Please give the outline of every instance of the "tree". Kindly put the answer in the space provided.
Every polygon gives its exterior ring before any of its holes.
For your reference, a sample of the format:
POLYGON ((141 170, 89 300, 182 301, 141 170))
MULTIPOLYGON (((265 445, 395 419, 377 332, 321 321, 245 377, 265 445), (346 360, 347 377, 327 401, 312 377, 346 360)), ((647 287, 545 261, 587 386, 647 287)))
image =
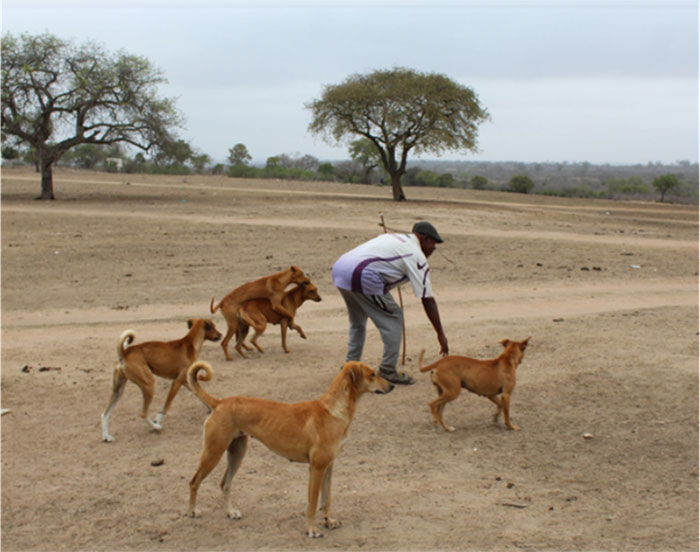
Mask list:
POLYGON ((522 193, 526 194, 530 192, 534 187, 534 183, 530 177, 522 175, 512 177, 508 184, 509 190, 518 193, 522 193))
POLYGON ((359 164, 363 169, 363 178, 362 182, 366 184, 370 184, 371 172, 378 166, 381 161, 379 153, 377 149, 371 141, 365 138, 361 138, 350 143, 349 147, 349 151, 351 159, 359 164))
POLYGON ((395 68, 390 70, 379 70, 367 75, 352 75, 339 85, 329 85, 325 87, 321 98, 306 105, 314 114, 308 130, 324 137, 328 142, 347 140, 352 136, 360 136, 370 141, 378 152, 382 165, 391 178, 393 197, 398 201, 406 199, 400 181, 405 171, 409 152, 439 154, 445 150, 476 150, 477 124, 488 119, 488 113, 479 103, 477 96, 471 89, 460 85, 440 74, 427 74, 404 68, 395 68))
POLYGON ((41 175, 41 192, 39 199, 54 200, 53 165, 69 150, 81 144, 108 145, 126 143, 146 151, 155 145, 172 140, 171 130, 183 124, 172 100, 156 97, 156 86, 165 82, 160 71, 153 68, 147 59, 121 52, 116 55, 107 54, 98 45, 87 43, 79 46, 48 34, 34 36, 24 33, 18 38, 8 33, 2 37, 1 129, 4 135, 13 136, 21 143, 27 144, 37 154, 41 175))
POLYGON ((475 175, 470 179, 470 183, 473 189, 478 190, 483 190, 487 188, 488 184, 488 180, 486 177, 479 175, 475 175))
POLYGON ((324 162, 319 165, 317 171, 320 177, 325 180, 330 181, 334 179, 335 174, 335 170, 333 165, 329 162, 324 162))
POLYGON ((653 187, 661 193, 660 200, 663 203, 666 192, 667 192, 678 186, 680 182, 678 176, 674 174, 666 174, 655 178, 652 183, 653 187))
POLYGON ((234 166, 244 166, 248 164, 252 159, 245 145, 240 142, 229 149, 229 162, 234 166))

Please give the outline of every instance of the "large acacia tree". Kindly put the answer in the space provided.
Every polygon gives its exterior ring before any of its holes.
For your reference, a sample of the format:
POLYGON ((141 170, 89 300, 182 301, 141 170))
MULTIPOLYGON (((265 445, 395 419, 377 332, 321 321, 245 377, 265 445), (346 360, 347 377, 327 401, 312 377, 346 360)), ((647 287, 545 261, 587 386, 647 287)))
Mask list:
POLYGON ((322 136, 330 142, 340 142, 359 135, 370 141, 377 150, 383 167, 391 177, 393 197, 398 201, 406 199, 400 181, 405 171, 409 152, 440 154, 444 151, 477 150, 477 125, 488 118, 488 113, 480 104, 476 95, 470 88, 461 85, 442 75, 433 73, 427 74, 404 68, 395 68, 390 70, 379 70, 366 75, 352 75, 339 85, 329 85, 324 88, 321 98, 306 105, 312 111, 313 119, 308 128, 311 132, 322 136))
POLYGON ((30 146, 38 156, 41 175, 41 199, 54 199, 53 182, 53 165, 70 149, 81 144, 108 145, 126 143, 147 151, 153 146, 173 142, 172 130, 183 122, 172 100, 159 98, 156 89, 158 85, 166 82, 160 71, 153 68, 147 59, 121 52, 112 56, 93 43, 76 45, 49 34, 15 36, 7 34, 2 37, 1 101, 3 137, 30 146))

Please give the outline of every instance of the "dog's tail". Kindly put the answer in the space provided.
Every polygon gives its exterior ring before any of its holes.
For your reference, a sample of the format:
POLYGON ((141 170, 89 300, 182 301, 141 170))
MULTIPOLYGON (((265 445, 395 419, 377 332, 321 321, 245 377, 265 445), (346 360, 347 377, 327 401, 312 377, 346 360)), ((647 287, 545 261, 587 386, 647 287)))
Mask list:
POLYGON ((210 310, 212 314, 216 313, 216 311, 220 309, 221 305, 221 302, 219 302, 215 307, 214 302, 215 297, 212 297, 210 304, 210 310))
POLYGON ((135 338, 135 332, 132 330, 125 330, 120 336, 117 348, 118 358, 119 356, 120 361, 124 361, 125 351, 126 347, 132 343, 135 338))
POLYGON ((206 405, 213 410, 221 401, 221 400, 212 396, 201 387, 199 380, 204 381, 210 381, 213 376, 213 370, 210 364, 204 361, 197 361, 190 366, 187 373, 187 378, 188 384, 193 393, 206 405), (200 376, 198 374, 200 370, 204 370, 207 373, 200 376))
POLYGON ((431 370, 435 367, 435 363, 425 366, 423 366, 423 361, 424 357, 425 349, 422 349, 420 352, 418 362, 418 367, 420 372, 427 372, 431 370))

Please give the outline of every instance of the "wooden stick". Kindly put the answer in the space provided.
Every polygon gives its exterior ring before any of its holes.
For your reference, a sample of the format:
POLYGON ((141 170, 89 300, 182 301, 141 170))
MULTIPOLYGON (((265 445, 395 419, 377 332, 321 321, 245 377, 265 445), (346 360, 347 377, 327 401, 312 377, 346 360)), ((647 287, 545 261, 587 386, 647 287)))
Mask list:
MULTIPOLYGON (((403 315, 404 308, 403 303, 402 295, 400 285, 397 289, 399 298, 400 307, 402 311, 402 342, 403 346, 401 366, 405 366, 406 356, 406 334, 405 319, 403 315)), ((386 234, 388 231, 385 223, 383 214, 380 214, 381 220, 380 225, 383 229, 386 234)))

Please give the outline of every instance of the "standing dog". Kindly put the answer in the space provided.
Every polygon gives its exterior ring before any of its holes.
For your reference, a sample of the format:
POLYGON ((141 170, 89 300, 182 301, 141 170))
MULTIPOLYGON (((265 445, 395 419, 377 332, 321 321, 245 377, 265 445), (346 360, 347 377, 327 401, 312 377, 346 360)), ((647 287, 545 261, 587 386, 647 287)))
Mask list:
MULTIPOLYGON (((252 350, 244 342, 250 327, 254 327, 255 335, 251 338, 251 342, 262 354, 263 350, 257 343, 258 337, 264 333, 268 322, 272 324, 280 324, 282 347, 285 352, 289 353, 286 343, 286 338, 288 326, 297 331, 302 338, 306 340, 306 336, 301 327, 294 323, 293 320, 274 311, 269 300, 265 299, 255 299, 243 302, 239 310, 239 328, 237 334, 237 342, 235 347, 241 356, 247 358, 242 349, 252 350)), ((298 308, 307 300, 311 300, 315 302, 321 302, 321 297, 316 286, 312 283, 307 284, 300 284, 284 293, 282 304, 294 317, 298 308)))
POLYGON ((354 415, 357 401, 365 392, 388 393, 395 387, 378 375, 367 365, 357 362, 348 362, 333 380, 328 390, 320 399, 292 404, 282 403, 263 399, 238 396, 222 399, 214 398, 201 387, 198 380, 198 371, 203 370, 207 373, 199 378, 207 382, 214 375, 211 366, 200 360, 188 370, 188 382, 194 393, 213 410, 204 424, 204 442, 199 466, 190 484, 189 515, 196 517, 200 513, 195 509, 197 491, 202 481, 217 464, 226 449, 228 466, 220 485, 223 492, 227 513, 230 518, 239 519, 242 513, 232 507, 230 495, 232 480, 246 452, 249 436, 256 438, 274 452, 292 461, 310 464, 306 518, 307 536, 315 538, 323 536, 314 524, 320 490, 321 496, 321 509, 324 513, 325 527, 333 529, 340 526, 340 522, 330 517, 330 491, 333 463, 340 450, 354 415))
POLYGON ((187 323, 190 330, 184 337, 178 340, 166 342, 156 341, 142 343, 125 348, 135 339, 134 330, 126 330, 120 336, 117 348, 119 359, 113 373, 113 383, 111 400, 101 417, 102 425, 102 439, 106 442, 111 442, 115 439, 110 435, 108 426, 111 413, 123 393, 127 381, 132 381, 141 388, 143 395, 143 405, 141 415, 156 430, 162 429, 161 423, 180 387, 187 384, 187 370, 193 362, 197 360, 204 340, 218 341, 222 336, 210 319, 190 319, 187 323), (149 407, 154 395, 155 385, 155 375, 173 380, 164 407, 153 421, 147 417, 149 407))
POLYGON ((269 299, 273 310, 293 320, 293 315, 281 305, 286 287, 292 283, 300 284, 304 283, 308 284, 310 281, 299 267, 292 266, 286 270, 243 284, 228 294, 215 306, 213 297, 210 304, 210 310, 213 315, 219 308, 228 325, 228 329, 221 345, 227 360, 233 360, 228 351, 228 343, 238 330, 238 311, 242 302, 252 299, 269 299))
POLYGON ((429 404, 436 425, 440 424, 447 432, 455 431, 454 427, 446 425, 442 417, 445 405, 459 396, 462 388, 490 399, 498 407, 494 417, 494 422, 498 421, 501 411, 503 412, 505 424, 509 429, 518 430, 519 428, 511 423, 509 413, 510 397, 516 383, 516 369, 522 360, 530 337, 521 342, 517 342, 505 339, 500 342, 505 349, 499 357, 489 360, 479 360, 461 356, 447 356, 430 365, 423 367, 424 348, 419 354, 419 368, 421 372, 431 371, 431 380, 438 392, 438 398, 429 404))

